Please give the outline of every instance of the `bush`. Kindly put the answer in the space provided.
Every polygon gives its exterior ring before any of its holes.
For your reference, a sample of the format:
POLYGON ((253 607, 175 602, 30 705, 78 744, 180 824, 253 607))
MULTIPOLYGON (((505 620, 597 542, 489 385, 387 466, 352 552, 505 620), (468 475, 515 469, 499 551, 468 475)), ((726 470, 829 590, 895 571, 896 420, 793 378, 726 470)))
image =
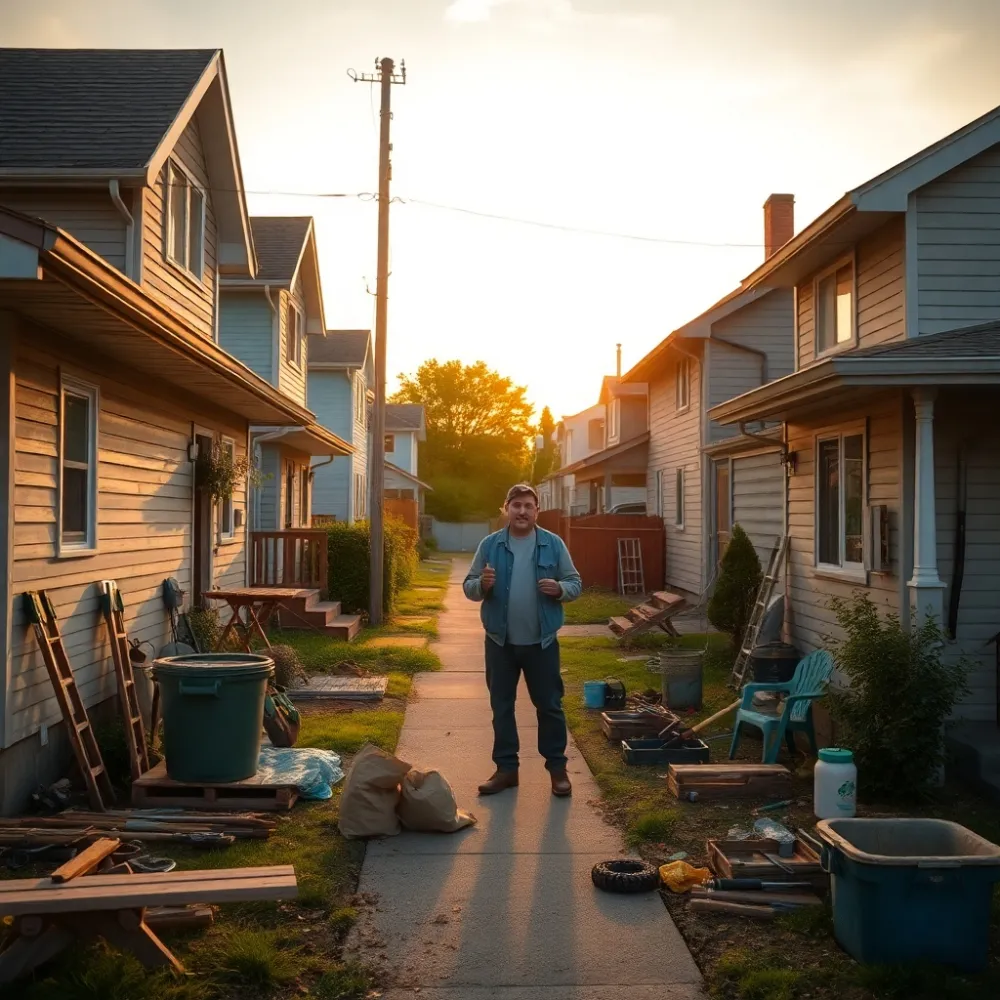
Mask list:
MULTIPOLYGON (((369 609, 370 565, 369 561, 370 539, 368 522, 337 522, 327 527, 329 551, 328 587, 330 600, 340 601, 346 611, 353 613, 367 613, 369 609)), ((417 568, 417 533, 403 522, 393 518, 386 518, 384 528, 383 610, 388 613, 393 610, 399 592, 411 584, 417 568)))
POLYGON ((733 528, 732 535, 722 559, 718 577, 713 594, 707 606, 707 617, 714 627, 730 636, 733 645, 736 649, 741 645, 762 578, 762 572, 759 559, 749 537, 740 525, 736 524, 733 528))
POLYGON ((838 739, 854 752, 860 776, 859 788, 868 799, 918 799, 929 791, 944 760, 943 727, 957 700, 965 693, 969 664, 963 659, 953 662, 942 660, 943 634, 937 622, 930 618, 904 632, 898 615, 891 613, 882 618, 868 594, 857 590, 850 599, 836 598, 829 603, 846 638, 830 642, 838 670, 849 680, 849 688, 831 688, 828 697, 832 717, 839 727, 838 739))
POLYGON ((272 645, 268 654, 273 659, 275 667, 274 679, 276 684, 287 689, 296 687, 308 682, 308 676, 297 651, 294 647, 287 645, 272 645))

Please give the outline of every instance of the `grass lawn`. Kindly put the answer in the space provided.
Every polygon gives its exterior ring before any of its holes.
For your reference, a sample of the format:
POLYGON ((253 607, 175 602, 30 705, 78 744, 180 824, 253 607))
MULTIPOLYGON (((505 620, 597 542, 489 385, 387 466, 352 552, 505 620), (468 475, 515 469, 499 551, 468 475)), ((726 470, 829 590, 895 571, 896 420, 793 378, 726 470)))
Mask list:
POLYGON ((596 588, 586 588, 576 601, 565 605, 566 624, 606 624, 611 617, 624 615, 637 602, 614 592, 596 588))
MULTIPOLYGON (((226 850, 206 851, 156 844, 153 852, 174 857, 182 870, 289 864, 295 868, 300 893, 295 901, 224 905, 218 909, 214 926, 208 931, 163 933, 163 939, 194 975, 180 980, 167 973, 147 974, 135 959, 100 944, 74 950, 43 970, 37 979, 2 989, 4 1000, 305 1000, 364 1000, 377 986, 365 968, 341 961, 342 944, 355 919, 354 897, 364 852, 363 844, 342 839, 336 825, 342 785, 328 802, 298 803, 290 813, 278 816, 279 824, 268 841, 240 841, 226 850)), ((367 632, 349 645, 312 632, 283 630, 272 637, 297 649, 308 672, 324 672, 347 658, 369 671, 389 673, 388 697, 376 705, 341 703, 301 706, 302 726, 297 746, 331 749, 342 755, 346 769, 352 755, 369 741, 391 752, 397 744, 413 674, 441 666, 436 656, 426 648, 378 648, 368 644, 375 636, 403 631, 390 623, 386 628, 367 632)), ((441 592, 450 568, 424 564, 413 586, 433 586, 441 592)), ((10 871, 0 867, 0 878, 41 876, 46 869, 10 871)), ((404 607, 415 607, 423 593, 401 595, 404 607)), ((426 610, 433 626, 438 609, 426 610)))
MULTIPOLYGON (((840 950, 834 940, 829 906, 768 922, 690 914, 684 897, 666 893, 665 903, 702 969, 714 1000, 930 1000, 992 1000, 1000 995, 1000 893, 994 897, 990 972, 980 977, 962 977, 938 968, 861 967, 840 950)), ((564 639, 560 641, 567 693, 566 709, 569 726, 600 787, 608 819, 621 827, 630 846, 647 859, 660 864, 677 851, 687 851, 690 864, 706 865, 706 838, 723 836, 731 826, 752 826, 752 808, 765 803, 739 800, 710 803, 680 803, 667 792, 664 766, 645 768, 625 765, 619 752, 601 734, 599 713, 583 709, 582 681, 616 675, 634 692, 658 687, 659 679, 642 661, 621 662, 621 657, 637 651, 620 649, 612 639, 564 639)), ((956 820, 995 843, 1000 843, 1000 807, 957 789, 946 789, 919 811, 876 806, 860 809, 859 815, 926 815, 956 820)), ((691 717, 694 722, 729 704, 735 697, 726 684, 731 661, 724 636, 712 635, 706 657, 703 712, 691 717)), ((803 756, 792 762, 784 751, 780 761, 794 770, 795 804, 783 812, 770 814, 790 828, 811 828, 816 821, 812 813, 812 761, 803 756)), ((744 739, 739 757, 760 761, 760 742, 744 739)), ((710 742, 713 762, 727 759, 728 738, 710 742)), ((705 645, 705 636, 684 636, 681 643, 692 648, 705 645)), ((728 719, 701 736, 726 734, 728 719)), ((650 637, 643 646, 665 641, 650 637)))

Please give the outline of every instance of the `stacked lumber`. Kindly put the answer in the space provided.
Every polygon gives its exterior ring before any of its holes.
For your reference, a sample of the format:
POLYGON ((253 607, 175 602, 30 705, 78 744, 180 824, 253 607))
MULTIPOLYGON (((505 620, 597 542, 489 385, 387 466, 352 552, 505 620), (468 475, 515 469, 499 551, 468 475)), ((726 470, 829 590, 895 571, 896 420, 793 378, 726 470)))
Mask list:
POLYGON ((687 801, 702 801, 733 798, 767 798, 778 799, 790 797, 792 784, 790 771, 782 765, 730 762, 719 764, 685 765, 671 764, 668 769, 668 789, 679 799, 687 801))

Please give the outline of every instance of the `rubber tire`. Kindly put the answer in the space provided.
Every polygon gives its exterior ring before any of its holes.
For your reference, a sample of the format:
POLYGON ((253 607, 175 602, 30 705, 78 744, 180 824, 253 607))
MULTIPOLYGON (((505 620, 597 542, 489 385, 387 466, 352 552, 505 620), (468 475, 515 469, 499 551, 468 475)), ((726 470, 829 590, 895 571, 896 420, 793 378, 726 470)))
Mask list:
POLYGON ((593 868, 591 874, 594 885, 601 890, 614 893, 635 893, 651 891, 659 887, 660 879, 657 867, 644 861, 619 859, 597 863, 593 868))

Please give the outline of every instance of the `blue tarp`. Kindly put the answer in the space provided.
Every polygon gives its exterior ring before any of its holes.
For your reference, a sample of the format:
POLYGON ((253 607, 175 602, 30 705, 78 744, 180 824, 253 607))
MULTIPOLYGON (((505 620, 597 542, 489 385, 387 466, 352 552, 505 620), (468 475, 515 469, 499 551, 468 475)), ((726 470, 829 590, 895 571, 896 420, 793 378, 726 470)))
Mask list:
POLYGON ((332 787, 344 779, 341 756, 332 751, 313 748, 280 748, 265 744, 261 746, 257 775, 267 784, 296 786, 303 799, 325 800, 332 797, 332 787))

